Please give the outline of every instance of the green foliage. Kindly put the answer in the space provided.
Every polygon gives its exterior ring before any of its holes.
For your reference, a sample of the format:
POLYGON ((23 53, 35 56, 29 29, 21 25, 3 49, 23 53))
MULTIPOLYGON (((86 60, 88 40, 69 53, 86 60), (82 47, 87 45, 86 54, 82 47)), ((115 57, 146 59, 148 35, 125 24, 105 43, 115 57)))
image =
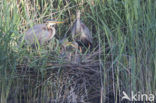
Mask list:
MULTIPOLYGON (((65 24, 57 26, 57 34, 55 39, 61 39, 69 29, 75 18, 75 13, 78 8, 82 11, 82 20, 89 28, 92 32, 93 37, 94 41, 93 45, 98 47, 102 50, 102 54, 98 58, 102 66, 102 73, 101 82, 104 89, 103 91, 105 96, 107 93, 108 85, 113 85, 113 92, 117 95, 124 90, 130 92, 129 90, 133 90, 135 92, 141 91, 145 93, 150 92, 154 92, 156 89, 156 45, 156 2, 153 0, 94 0, 49 0, 37 0, 33 1, 29 0, 1 0, 0 3, 0 72, 0 103, 7 103, 9 95, 9 93, 13 93, 12 89, 24 88, 24 77, 31 75, 23 74, 19 76, 17 68, 19 65, 23 65, 28 66, 38 72, 38 74, 32 74, 36 76, 36 83, 42 83, 42 80, 47 74, 46 70, 48 70, 47 63, 54 62, 60 62, 60 64, 65 62, 57 58, 60 51, 60 44, 55 42, 58 40, 53 40, 48 46, 42 47, 34 52, 32 48, 23 47, 23 37, 26 30, 31 27, 35 24, 42 23, 47 19, 53 18, 59 20, 65 21, 65 24), (111 65, 107 65, 108 62, 111 65), (111 77, 109 72, 111 72, 111 77)), ((43 96, 47 96, 49 91, 48 90, 47 85, 51 84, 51 90, 57 89, 51 93, 53 98, 57 98, 57 90, 59 90, 58 86, 54 83, 50 83, 48 82, 41 88, 43 96)), ((35 94, 37 94, 37 91, 32 90, 33 81, 26 84, 29 86, 27 93, 31 94, 26 97, 27 102, 30 102, 29 97, 30 99, 32 95, 32 101, 35 100, 35 94)), ((15 93, 13 96, 22 100, 22 94, 19 98, 15 93)), ((68 37, 70 38, 70 33, 68 33, 68 37)), ((61 72, 57 74, 61 76, 61 72)), ((53 66, 49 67, 53 69, 53 66)))

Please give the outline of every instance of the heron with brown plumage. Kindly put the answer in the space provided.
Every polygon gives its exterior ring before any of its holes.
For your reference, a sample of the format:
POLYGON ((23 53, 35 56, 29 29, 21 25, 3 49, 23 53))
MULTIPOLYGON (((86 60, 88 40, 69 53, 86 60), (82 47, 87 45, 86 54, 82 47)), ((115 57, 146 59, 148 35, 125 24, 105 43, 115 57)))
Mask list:
POLYGON ((80 47, 85 46, 86 47, 90 47, 92 44, 92 37, 91 33, 86 25, 80 20, 80 17, 81 13, 79 9, 76 14, 76 20, 71 30, 72 38, 73 40, 77 42, 80 47))
POLYGON ((64 23, 63 22, 51 20, 49 20, 45 23, 41 24, 37 24, 35 25, 31 28, 27 30, 25 34, 24 39, 25 40, 27 44, 34 45, 38 43, 41 45, 42 45, 47 42, 49 41, 55 36, 56 32, 55 25, 60 23, 64 23))

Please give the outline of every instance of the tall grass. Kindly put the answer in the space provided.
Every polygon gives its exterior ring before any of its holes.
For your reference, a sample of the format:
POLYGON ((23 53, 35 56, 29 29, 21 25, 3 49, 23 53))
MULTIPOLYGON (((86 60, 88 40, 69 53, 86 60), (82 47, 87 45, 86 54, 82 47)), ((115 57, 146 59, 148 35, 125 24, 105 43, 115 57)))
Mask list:
MULTIPOLYGON (((65 62, 57 58, 61 49, 57 39, 62 39, 67 31, 68 31, 75 18, 75 13, 77 9, 80 9, 82 13, 82 19, 92 32, 93 38, 94 40, 93 45, 98 47, 102 52, 98 57, 101 73, 101 102, 108 101, 113 103, 117 103, 122 98, 122 91, 124 91, 130 95, 131 91, 145 93, 154 93, 156 89, 156 45, 156 8, 155 6, 156 2, 152 0, 143 1, 139 0, 104 0, 102 1, 98 0, 94 1, 84 0, 75 0, 71 1, 65 0, 36 0, 32 1, 26 0, 1 0, 0 3, 0 74, 0 102, 5 103, 12 102, 12 101, 21 103, 37 102, 39 101, 45 103, 48 99, 53 98, 58 102, 61 85, 61 77, 63 72, 61 70, 56 73, 55 77, 57 81, 53 82, 43 79, 46 78, 50 78, 47 71, 56 68, 52 65, 47 67, 47 63, 61 62, 60 64, 65 62), (23 48, 24 42, 23 37, 26 30, 35 24, 42 23, 49 18, 56 18, 54 19, 65 21, 64 25, 58 25, 56 38, 51 41, 50 44, 45 47, 41 46, 39 50, 35 52, 31 49, 23 48), (36 97, 40 93, 40 99, 36 101, 36 97), (25 71, 25 67, 29 67, 29 69, 25 71), (35 75, 33 71, 37 71, 35 75)), ((66 81, 67 88, 71 81, 66 81)), ((70 33, 67 33, 67 37, 70 37, 70 33)))

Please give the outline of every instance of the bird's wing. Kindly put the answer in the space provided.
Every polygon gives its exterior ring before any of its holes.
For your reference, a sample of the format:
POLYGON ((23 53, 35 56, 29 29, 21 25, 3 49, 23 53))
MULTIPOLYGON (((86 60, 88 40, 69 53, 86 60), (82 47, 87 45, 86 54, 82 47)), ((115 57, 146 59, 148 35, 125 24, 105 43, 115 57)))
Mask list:
POLYGON ((46 29, 44 29, 44 31, 43 29, 41 33, 40 31, 41 35, 40 40, 41 44, 51 39, 51 34, 52 36, 51 32, 46 29))
POLYGON ((42 25, 41 27, 42 27, 40 31, 39 29, 36 33, 37 36, 39 41, 40 41, 41 44, 51 39, 52 37, 52 32, 55 32, 53 31, 52 30, 47 28, 46 25, 42 25))
POLYGON ((31 28, 25 33, 25 37, 24 38, 28 44, 33 44, 36 40, 36 39, 40 42, 41 37, 42 38, 45 31, 44 28, 46 28, 46 25, 44 24, 38 24, 36 25, 31 28))
POLYGON ((87 36, 87 40, 91 43, 92 43, 92 35, 87 26, 81 21, 81 33, 87 36))

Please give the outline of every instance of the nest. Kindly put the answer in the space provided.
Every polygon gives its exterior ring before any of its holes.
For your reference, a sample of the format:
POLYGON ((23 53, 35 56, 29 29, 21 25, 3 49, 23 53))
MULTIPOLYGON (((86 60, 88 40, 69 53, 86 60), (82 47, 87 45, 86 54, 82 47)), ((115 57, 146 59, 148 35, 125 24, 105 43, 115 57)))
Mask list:
MULTIPOLYGON (((95 59, 98 56, 98 52, 94 52, 96 53, 88 54, 75 54, 73 57, 72 53, 70 59, 66 60, 67 62, 61 65, 55 65, 55 69, 56 70, 58 70, 59 67, 61 71, 61 75, 59 78, 60 82, 58 82, 61 88, 59 88, 59 96, 56 98, 52 98, 51 101, 58 103, 76 103, 81 102, 83 103, 97 99, 100 95, 100 74, 101 76, 100 72, 99 61, 95 59), (75 57, 76 56, 78 57, 75 57), (85 58, 82 58, 83 57, 85 58)), ((57 71, 54 72, 49 76, 48 81, 52 82, 57 80, 56 79, 55 77, 57 71)), ((64 59, 67 59, 67 57, 64 57, 64 59)), ((51 67, 50 64, 49 67, 51 67)), ((52 64, 53 65, 54 67, 54 64, 52 64)), ((68 56, 69 58, 69 55, 68 56)))
POLYGON ((36 71, 36 69, 28 67, 27 65, 21 65, 17 66, 18 73, 21 75, 28 75, 25 78, 23 91, 29 91, 30 87, 36 94, 31 95, 26 92, 24 92, 22 100, 23 103, 25 103, 25 98, 30 99, 29 102, 34 102, 38 103, 42 101, 46 103, 89 103, 87 102, 92 103, 98 103, 100 97, 100 93, 101 83, 100 85, 101 74, 99 61, 97 59, 99 52, 90 53, 86 54, 76 54, 73 51, 69 60, 69 55, 63 56, 64 57, 60 56, 57 58, 61 58, 64 62, 60 64, 59 62, 48 62, 47 65, 46 69, 44 71, 46 75, 47 76, 42 76, 40 71, 36 71), (75 56, 77 56, 78 60, 79 61, 75 61, 75 56), (32 83, 28 86, 28 81, 32 83), (30 98, 35 98, 35 100, 30 98), (41 94, 45 94, 44 96, 41 94))

